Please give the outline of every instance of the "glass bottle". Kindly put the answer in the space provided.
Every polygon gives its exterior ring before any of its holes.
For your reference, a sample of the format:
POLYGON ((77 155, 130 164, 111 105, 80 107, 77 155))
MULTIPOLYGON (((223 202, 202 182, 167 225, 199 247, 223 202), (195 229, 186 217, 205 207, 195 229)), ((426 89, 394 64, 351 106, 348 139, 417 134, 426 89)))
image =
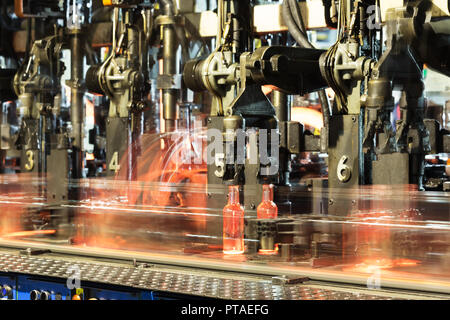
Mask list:
POLYGON ((239 186, 229 186, 228 204, 224 207, 223 212, 223 254, 240 254, 244 253, 244 210, 239 201, 239 186))
POLYGON ((273 185, 263 185, 262 201, 257 208, 257 218, 260 219, 276 219, 278 215, 278 209, 277 205, 273 202, 273 185))
MULTIPOLYGON (((257 219, 273 219, 277 218, 278 214, 278 209, 277 205, 273 201, 273 185, 263 185, 262 201, 257 208, 257 219)), ((266 255, 272 255, 277 254, 278 250, 277 244, 272 244, 270 248, 262 248, 259 250, 259 254, 266 255)))

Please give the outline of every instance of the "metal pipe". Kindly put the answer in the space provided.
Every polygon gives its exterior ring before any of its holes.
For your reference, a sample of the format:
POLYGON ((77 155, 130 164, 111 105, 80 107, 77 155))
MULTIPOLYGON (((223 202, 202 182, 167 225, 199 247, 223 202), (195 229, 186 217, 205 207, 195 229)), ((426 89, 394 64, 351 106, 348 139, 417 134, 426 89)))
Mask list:
MULTIPOLYGON (((167 24, 163 26, 162 34, 163 40, 163 67, 162 74, 168 76, 174 76, 177 72, 177 56, 176 51, 178 46, 177 45, 175 26, 167 24)), ((177 110, 178 90, 174 89, 163 89, 162 92, 163 114, 163 118, 165 122, 165 131, 170 132, 176 129, 177 110)), ((169 0, 161 0, 160 3, 166 16, 172 17, 176 14, 176 10, 173 1, 169 0)))
MULTIPOLYGON (((273 91, 272 102, 275 108, 276 116, 281 127, 284 123, 291 120, 291 111, 289 97, 287 94, 277 90, 273 91)), ((289 151, 283 148, 280 152, 280 171, 282 172, 281 179, 281 184, 285 185, 289 185, 290 174, 289 169, 289 151)))
MULTIPOLYGON (((147 51, 143 48, 144 46, 142 42, 146 43, 145 36, 143 37, 134 24, 135 17, 133 16, 131 11, 126 11, 126 25, 129 26, 127 31, 128 45, 127 52, 128 50, 128 59, 132 65, 142 71, 146 66, 146 58, 143 53, 145 50, 145 56, 147 55, 147 51)), ((131 115, 131 141, 137 141, 143 132, 143 115, 140 109, 136 109, 131 115)), ((133 169, 137 167, 137 160, 140 153, 140 145, 137 143, 132 143, 131 148, 131 156, 130 166, 128 169, 128 175, 130 180, 136 180, 137 176, 137 171, 133 169)))
MULTIPOLYGON (((175 30, 173 25, 165 25, 163 28, 163 74, 169 76, 174 76, 177 72, 177 42, 175 30)), ((166 132, 173 131, 176 127, 177 112, 178 90, 176 89, 163 89, 163 117, 165 121, 166 128, 166 132)))
POLYGON ((71 119, 73 134, 73 140, 72 144, 73 148, 73 159, 72 178, 77 179, 82 178, 82 172, 84 159, 82 154, 83 144, 82 138, 83 138, 82 129, 83 131, 84 107, 83 101, 84 97, 84 92, 82 83, 83 79, 83 41, 80 32, 74 31, 70 39, 71 63, 71 77, 70 81, 71 85, 71 119))
POLYGON ((223 29, 224 11, 224 0, 218 0, 217 6, 218 6, 217 10, 218 18, 218 26, 216 40, 216 47, 218 47, 221 45, 223 29))
POLYGON ((138 66, 141 58, 142 52, 140 51, 140 47, 139 43, 140 43, 139 33, 135 26, 133 25, 134 21, 133 22, 134 17, 130 11, 126 11, 125 16, 125 25, 127 25, 127 38, 128 40, 127 45, 128 59, 134 66, 138 66))
MULTIPOLYGON (((6 156, 6 150, 4 150, 0 149, 0 174, 4 173, 5 164, 6 156)), ((3 119, 7 117, 4 117, 5 109, 3 108, 3 104, 4 103, 0 102, 0 108, 1 106, 0 113, 0 125, 4 124, 6 119, 3 119)), ((1 126, 0 128, 0 134, 1 132, 1 126)))
POLYGON ((164 15, 171 16, 175 15, 176 14, 176 10, 174 4, 172 0, 160 0, 161 7, 163 8, 164 15))
POLYGON ((289 103, 289 98, 287 94, 277 90, 273 90, 273 104, 275 108, 276 114, 277 119, 280 121, 290 121, 291 117, 291 111, 289 103))
MULTIPOLYGON (((299 20, 300 25, 304 25, 300 12, 298 9, 298 3, 295 8, 290 7, 289 0, 284 0, 282 8, 283 18, 284 18, 290 32, 294 39, 301 47, 314 49, 314 47, 309 41, 306 32, 306 28, 303 33, 301 26, 297 26, 292 13, 293 11, 297 13, 297 19, 301 19, 299 20), (299 11, 294 11, 297 9, 299 11)), ((329 100, 325 90, 321 90, 318 92, 323 116, 324 126, 328 127, 331 114, 329 100)), ((290 4, 294 5, 295 5, 295 1, 290 4)))

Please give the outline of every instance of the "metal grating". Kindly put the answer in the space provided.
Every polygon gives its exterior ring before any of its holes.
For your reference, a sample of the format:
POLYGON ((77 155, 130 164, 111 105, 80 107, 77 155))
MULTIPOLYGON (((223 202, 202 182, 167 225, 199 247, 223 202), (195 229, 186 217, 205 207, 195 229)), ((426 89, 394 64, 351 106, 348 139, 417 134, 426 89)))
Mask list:
POLYGON ((322 289, 303 284, 297 285, 276 285, 268 280, 248 280, 220 278, 209 276, 197 275, 162 271, 149 268, 129 267, 118 266, 88 262, 77 262, 53 258, 16 255, 0 253, 0 272, 11 272, 23 274, 53 277, 66 279, 70 276, 69 267, 76 265, 81 269, 81 281, 87 281, 104 284, 116 285, 140 289, 222 299, 243 300, 366 300, 390 299, 383 296, 353 293, 346 291, 322 289))

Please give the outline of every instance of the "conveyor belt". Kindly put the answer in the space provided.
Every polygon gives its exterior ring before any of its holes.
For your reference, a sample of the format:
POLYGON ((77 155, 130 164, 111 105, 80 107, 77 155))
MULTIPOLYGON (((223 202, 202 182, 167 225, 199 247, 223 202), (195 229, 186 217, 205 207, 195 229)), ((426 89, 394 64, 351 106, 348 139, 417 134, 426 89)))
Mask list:
POLYGON ((36 256, 30 256, 10 253, 0 252, 0 272, 10 274, 12 273, 66 279, 70 276, 69 267, 76 264, 81 272, 81 281, 139 289, 201 297, 224 299, 255 300, 277 300, 281 299, 296 300, 367 300, 417 298, 424 298, 411 295, 399 294, 384 292, 378 292, 360 288, 356 290, 350 288, 332 287, 315 283, 289 285, 285 284, 276 284, 269 278, 260 279, 228 276, 224 274, 203 273, 196 271, 190 273, 185 270, 179 272, 174 270, 162 269, 155 267, 142 267, 117 263, 93 262, 80 259, 66 259, 62 257, 36 256))

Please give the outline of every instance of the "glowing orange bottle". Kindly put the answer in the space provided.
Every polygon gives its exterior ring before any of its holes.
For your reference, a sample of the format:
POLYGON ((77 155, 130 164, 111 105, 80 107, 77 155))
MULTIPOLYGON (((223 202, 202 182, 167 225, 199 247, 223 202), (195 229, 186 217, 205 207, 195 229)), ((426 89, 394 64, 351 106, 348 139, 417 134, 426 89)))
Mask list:
MULTIPOLYGON (((257 208, 257 219, 273 219, 277 218, 278 214, 278 209, 277 205, 273 201, 273 185, 263 185, 262 201, 257 208)), ((270 255, 277 254, 278 250, 278 245, 273 243, 267 243, 261 244, 262 248, 259 250, 259 254, 270 255)))
POLYGON ((263 190, 262 201, 257 208, 257 218, 260 219, 276 219, 278 215, 278 210, 277 206, 273 201, 273 185, 263 185, 263 190))
POLYGON ((224 207, 223 212, 223 254, 240 254, 244 253, 244 210, 239 201, 239 186, 229 186, 228 204, 224 207))

